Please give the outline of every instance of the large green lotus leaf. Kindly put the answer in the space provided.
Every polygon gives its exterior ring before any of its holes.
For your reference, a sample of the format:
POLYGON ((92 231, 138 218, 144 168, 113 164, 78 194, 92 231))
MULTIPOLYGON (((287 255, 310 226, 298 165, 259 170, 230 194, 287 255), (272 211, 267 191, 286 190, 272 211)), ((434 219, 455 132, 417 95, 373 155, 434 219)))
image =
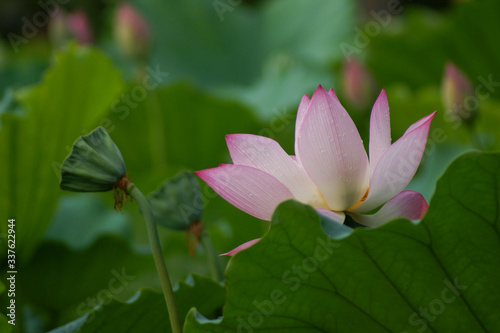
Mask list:
MULTIPOLYGON (((48 226, 59 196, 63 193, 59 188, 60 167, 73 142, 80 134, 89 132, 102 120, 111 103, 123 86, 119 73, 103 55, 93 49, 72 47, 68 50, 58 54, 56 64, 48 71, 40 84, 23 90, 18 93, 18 99, 26 111, 22 117, 6 114, 1 118, 2 127, 0 131, 0 181, 4 189, 0 193, 0 212, 5 216, 16 219, 16 249, 19 253, 18 259, 25 259, 30 256, 48 226)), ((1 224, 0 231, 5 233, 6 224, 1 224)))
MULTIPOLYGON (((94 333, 121 332, 136 333, 151 332, 171 332, 168 314, 163 294, 146 289, 142 289, 139 294, 125 303, 113 299, 112 301, 99 307, 93 312, 51 332, 52 333, 90 332, 94 333)), ((181 322, 192 307, 196 307, 198 311, 208 318, 215 318, 219 316, 225 299, 225 290, 220 284, 206 277, 193 275, 185 282, 180 282, 178 287, 174 292, 181 322)))
POLYGON ((117 237, 103 236, 86 249, 73 249, 63 244, 50 241, 41 244, 29 262, 23 270, 23 274, 18 274, 18 299, 34 308, 41 315, 49 318, 48 324, 52 328, 79 317, 92 310, 99 302, 108 300, 112 296, 119 299, 125 300, 132 296, 139 288, 146 286, 160 288, 152 256, 149 252, 140 253, 131 248, 127 241, 117 237))
POLYGON ((189 313, 185 327, 188 332, 373 332, 422 332, 426 329, 435 332, 500 332, 500 236, 499 199, 500 183, 500 155, 475 152, 465 154, 455 160, 439 181, 427 215, 418 225, 399 219, 373 229, 357 229, 347 238, 336 240, 326 237, 320 226, 320 218, 312 208, 290 201, 280 205, 274 215, 272 228, 260 242, 235 256, 227 269, 227 300, 221 321, 206 320, 194 310, 189 313))
MULTIPOLYGON (((500 54, 500 47, 497 34, 500 28, 500 22, 496 15, 500 10, 500 2, 493 0, 457 3, 450 12, 440 13, 422 10, 412 12, 403 5, 403 14, 391 16, 391 23, 384 28, 381 33, 369 38, 369 43, 367 47, 367 62, 370 67, 383 86, 398 82, 405 82, 413 88, 433 84, 439 84, 444 70, 444 64, 448 61, 452 61, 468 75, 475 87, 493 81, 481 90, 481 94, 490 93, 494 96, 500 97, 499 81, 500 73, 500 65, 498 61, 500 54), (474 21, 473 17, 481 17, 474 21)), ((372 23, 377 21, 374 17, 370 17, 372 23)))

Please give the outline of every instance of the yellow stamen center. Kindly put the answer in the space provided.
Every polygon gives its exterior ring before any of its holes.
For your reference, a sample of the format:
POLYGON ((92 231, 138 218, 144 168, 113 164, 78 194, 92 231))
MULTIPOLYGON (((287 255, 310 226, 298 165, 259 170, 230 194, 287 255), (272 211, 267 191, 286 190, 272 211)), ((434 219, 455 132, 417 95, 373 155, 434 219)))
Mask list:
POLYGON ((369 191, 369 187, 368 187, 363 197, 355 204, 346 210, 349 211, 350 211, 355 209, 361 205, 366 199, 368 195, 369 191))

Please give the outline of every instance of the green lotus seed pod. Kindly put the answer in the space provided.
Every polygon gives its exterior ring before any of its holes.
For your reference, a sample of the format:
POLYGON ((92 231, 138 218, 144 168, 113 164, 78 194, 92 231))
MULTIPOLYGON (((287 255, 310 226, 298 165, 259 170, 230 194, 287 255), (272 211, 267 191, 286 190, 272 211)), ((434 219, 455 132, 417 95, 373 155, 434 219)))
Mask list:
POLYGON ((198 181, 192 172, 186 172, 180 173, 173 178, 166 181, 154 192, 148 195, 148 200, 153 212, 153 216, 156 223, 168 228, 176 230, 187 230, 192 223, 200 220, 202 216, 202 206, 201 193, 198 181))
POLYGON ((79 137, 75 142, 73 146, 70 154, 63 163, 61 171, 61 178, 60 187, 64 190, 80 192, 99 192, 112 190, 117 182, 126 172, 125 163, 119 150, 106 131, 103 127, 99 127, 87 135, 79 137))

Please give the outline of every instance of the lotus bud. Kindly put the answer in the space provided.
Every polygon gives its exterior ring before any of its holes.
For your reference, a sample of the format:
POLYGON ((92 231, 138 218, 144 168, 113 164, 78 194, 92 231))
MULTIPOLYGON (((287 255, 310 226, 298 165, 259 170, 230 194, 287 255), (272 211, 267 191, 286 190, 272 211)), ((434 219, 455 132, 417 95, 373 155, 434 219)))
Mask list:
POLYGON ((69 14, 67 18, 67 23, 70 30, 76 39, 78 43, 83 45, 86 44, 90 44, 93 42, 93 38, 91 30, 89 21, 86 13, 80 10, 69 14))
POLYGON ((51 40, 56 47, 61 47, 69 41, 73 39, 77 41, 78 44, 83 45, 92 43, 93 39, 89 22, 87 16, 84 11, 79 11, 69 14, 65 13, 61 8, 51 20, 49 27, 49 35, 51 40))
POLYGON ((130 183, 126 176, 126 169, 124 161, 118 148, 103 127, 99 127, 87 135, 79 137, 73 145, 71 153, 64 161, 62 165, 60 186, 63 190, 79 192, 99 192, 113 190, 115 197, 115 208, 120 209, 124 200, 127 196, 126 191, 127 187, 130 183))
POLYGON ((367 68, 354 58, 350 58, 345 61, 342 72, 342 84, 344 96, 352 106, 358 109, 366 109, 369 107, 377 93, 377 86, 374 78, 367 68))
POLYGON ((132 58, 140 58, 145 56, 149 51, 151 44, 150 30, 146 21, 136 10, 130 3, 122 3, 117 9, 115 14, 114 31, 115 39, 123 53, 132 58))
POLYGON ((446 64, 441 87, 442 100, 448 116, 453 119, 460 119, 470 125, 473 121, 477 112, 478 105, 477 98, 474 98, 474 89, 470 81, 463 72, 458 69, 453 63, 446 64), (467 102, 470 98, 473 103, 467 102))

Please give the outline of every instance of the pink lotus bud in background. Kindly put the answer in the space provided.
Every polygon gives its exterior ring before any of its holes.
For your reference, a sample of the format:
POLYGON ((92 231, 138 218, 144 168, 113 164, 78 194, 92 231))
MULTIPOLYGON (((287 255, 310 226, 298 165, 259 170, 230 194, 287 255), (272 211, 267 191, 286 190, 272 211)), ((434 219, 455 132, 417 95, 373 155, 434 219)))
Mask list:
POLYGON ((70 14, 68 14, 60 9, 52 19, 49 28, 49 38, 56 47, 61 47, 69 41, 72 40, 76 40, 78 44, 83 45, 93 43, 93 38, 89 22, 86 13, 80 10, 70 14))
POLYGON ((151 44, 151 38, 149 26, 146 21, 136 10, 130 3, 123 3, 118 6, 115 14, 114 29, 115 40, 117 43, 121 51, 126 55, 133 58, 140 58, 145 56, 149 51, 151 44))
POLYGON ((73 13, 70 13, 67 17, 67 22, 69 29, 80 45, 81 44, 89 44, 93 42, 93 38, 88 18, 85 12, 80 10, 73 13))
POLYGON ((470 81, 463 72, 458 69, 453 63, 446 63, 441 86, 441 91, 442 101, 448 116, 453 119, 459 119, 464 121, 468 124, 471 124, 476 114, 477 109, 479 106, 477 98, 475 98, 474 89, 470 81))
POLYGON ((354 58, 349 58, 344 63, 342 71, 342 79, 343 95, 352 106, 359 109, 367 109, 377 92, 377 87, 374 77, 364 65, 354 58))

